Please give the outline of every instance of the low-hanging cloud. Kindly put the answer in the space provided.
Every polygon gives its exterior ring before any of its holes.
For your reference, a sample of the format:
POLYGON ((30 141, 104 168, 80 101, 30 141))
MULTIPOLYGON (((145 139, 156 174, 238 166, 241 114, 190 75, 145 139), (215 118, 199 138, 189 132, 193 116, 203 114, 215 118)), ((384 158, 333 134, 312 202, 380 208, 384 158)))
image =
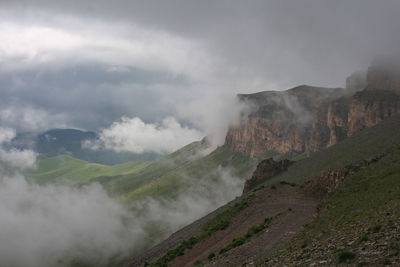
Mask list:
POLYGON ((7 105, 0 105, 0 125, 16 129, 21 132, 29 131, 30 132, 36 132, 45 130, 51 128, 60 128, 65 127, 67 119, 65 115, 66 114, 56 113, 51 114, 51 113, 41 108, 37 108, 33 107, 28 104, 24 103, 15 103, 7 105))
POLYGON ((235 197, 240 196, 243 189, 244 177, 234 176, 232 170, 221 168, 223 169, 211 170, 201 177, 184 176, 182 183, 187 186, 176 198, 153 198, 149 197, 143 200, 134 202, 132 207, 140 220, 140 225, 145 229, 150 225, 158 230, 159 236, 152 235, 152 245, 163 240, 176 231, 211 212, 235 198, 235 197))
POLYGON ((130 225, 134 220, 130 213, 107 195, 100 185, 94 184, 78 188, 58 185, 40 186, 29 182, 22 176, 18 175, 11 177, 0 177, 0 265, 5 266, 31 266, 35 267, 60 266, 65 266, 74 261, 100 265, 107 263, 111 257, 123 255, 136 245, 135 241, 142 235, 141 228, 130 225))
POLYGON ((0 163, 4 164, 13 168, 21 170, 29 168, 34 168, 36 161, 36 154, 34 151, 26 149, 22 150, 10 147, 6 147, 10 142, 16 135, 15 129, 10 128, 0 127, 0 163))
POLYGON ((152 152, 160 154, 170 153, 194 141, 200 140, 205 135, 197 129, 190 128, 186 126, 182 126, 174 117, 166 117, 160 124, 146 123, 137 117, 132 118, 126 117, 122 117, 120 121, 115 122, 108 128, 102 130, 99 135, 99 140, 82 144, 85 146, 94 149, 102 149, 113 150, 118 152, 125 151, 136 153, 152 152))
POLYGON ((30 266, 35 267, 68 266, 72 263, 81 263, 99 266, 106 266, 111 262, 115 263, 141 251, 145 248, 155 244, 182 227, 203 216, 236 197, 240 195, 244 180, 231 174, 230 170, 220 169, 209 172, 203 177, 197 177, 183 176, 183 182, 188 187, 175 198, 162 199, 148 198, 134 203, 130 211, 113 199, 109 197, 100 184, 95 183, 79 187, 78 188, 60 184, 48 185, 38 185, 20 175, 6 176, 0 176, 0 251, 0 264, 6 266, 30 266))
POLYGON ((224 144, 227 131, 230 126, 238 124, 242 115, 250 112, 253 107, 247 103, 239 100, 236 94, 227 94, 216 92, 215 93, 202 96, 200 96, 196 99, 189 101, 178 108, 178 113, 181 118, 192 122, 197 127, 204 130, 207 134, 207 138, 213 148, 224 144))

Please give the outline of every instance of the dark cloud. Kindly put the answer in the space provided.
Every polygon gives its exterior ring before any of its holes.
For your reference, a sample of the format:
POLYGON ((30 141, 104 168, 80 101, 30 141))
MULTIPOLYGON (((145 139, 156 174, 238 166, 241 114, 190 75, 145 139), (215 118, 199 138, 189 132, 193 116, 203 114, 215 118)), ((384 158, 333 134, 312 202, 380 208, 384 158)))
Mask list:
MULTIPOLYGON (((71 35, 59 35, 71 42, 72 51, 45 54, 59 45, 55 40, 46 40, 50 48, 37 44, 34 52, 30 51, 26 59, 17 52, 7 55, 21 66, 33 58, 44 60, 51 70, 38 70, 35 64, 29 66, 30 70, 5 78, 8 74, 2 76, 2 93, 8 99, 13 97, 56 112, 82 114, 72 123, 80 127, 104 127, 123 115, 140 117, 146 121, 160 120, 169 115, 178 115, 175 110, 193 101, 197 103, 199 98, 207 101, 215 97, 271 89, 281 90, 300 84, 309 84, 325 86, 344 86, 345 77, 357 69, 365 69, 373 58, 382 54, 398 53, 400 21, 397 13, 400 8, 400 2, 396 0, 377 1, 371 0, 324 1, 316 0, 286 1, 281 0, 227 1, 190 1, 184 0, 162 1, 151 0, 147 1, 91 1, 85 0, 56 2, 47 0, 23 1, 2 1, 0 13, 5 23, 19 23, 17 27, 40 26, 63 30, 71 35), (33 80, 34 89, 24 90, 22 84, 33 80), (65 66, 72 56, 79 59, 74 66, 65 66), (106 71, 114 65, 118 66, 115 72, 106 71), (58 66, 58 71, 51 71, 54 65, 58 66), (96 58, 101 58, 99 66, 96 58)), ((8 66, 3 62, 0 66, 0 70, 8 66)))

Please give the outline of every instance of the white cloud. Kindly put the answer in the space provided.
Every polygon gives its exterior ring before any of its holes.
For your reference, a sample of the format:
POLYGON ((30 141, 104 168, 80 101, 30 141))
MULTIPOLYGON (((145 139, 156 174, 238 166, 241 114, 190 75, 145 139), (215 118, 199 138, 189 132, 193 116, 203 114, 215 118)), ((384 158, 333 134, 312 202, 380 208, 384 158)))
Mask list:
POLYGON ((120 121, 113 123, 109 128, 103 129, 100 133, 99 141, 91 144, 83 144, 94 149, 98 149, 102 148, 119 152, 123 151, 127 151, 135 153, 152 152, 160 154, 170 153, 194 141, 200 140, 204 135, 203 133, 195 129, 183 126, 173 117, 167 117, 159 124, 147 124, 137 117, 134 118, 122 117, 120 121))
POLYGON ((1 162, 16 168, 23 169, 31 168, 35 167, 36 159, 36 153, 31 150, 22 150, 12 149, 8 150, 0 149, 0 162, 1 162))
POLYGON ((15 130, 10 128, 0 127, 0 145, 4 143, 9 142, 15 137, 16 133, 16 131, 15 130))
POLYGON ((235 94, 232 94, 220 92, 213 92, 213 93, 201 96, 178 107, 178 111, 179 117, 190 121, 197 127, 204 130, 207 134, 207 137, 214 148, 219 145, 223 145, 225 140, 226 134, 229 126, 238 124, 241 113, 246 113, 252 108, 244 103, 239 101, 235 94))
POLYGON ((128 252, 133 245, 141 246, 133 242, 143 234, 141 228, 130 225, 133 219, 129 212, 116 202, 108 197, 100 185, 94 184, 77 189, 65 186, 41 186, 29 183, 21 176, 14 177, 0 177, 0 257, 2 266, 30 266, 34 267, 61 266, 69 266, 70 261, 79 259, 97 266, 105 265, 111 257, 128 252))
POLYGON ((15 129, 0 127, 0 162, 7 165, 21 170, 30 168, 34 168, 36 163, 36 153, 30 150, 21 150, 13 148, 5 148, 4 146, 8 143, 15 137, 16 133, 15 129))
POLYGON ((62 114, 51 114, 43 109, 31 107, 32 106, 21 104, 16 105, 10 105, 0 108, 0 124, 3 126, 14 128, 20 131, 34 131, 32 132, 42 131, 51 128, 61 128, 65 127, 66 123, 66 115, 62 114))
POLYGON ((36 68, 41 65, 51 64, 55 66, 69 62, 99 62, 119 66, 132 66, 143 69, 155 71, 165 71, 175 74, 183 74, 195 78, 204 77, 212 67, 211 59, 207 54, 201 43, 186 39, 182 37, 172 35, 164 31, 142 28, 133 24, 128 27, 116 23, 107 25, 94 21, 88 26, 82 21, 76 22, 79 26, 72 28, 57 26, 32 25, 5 21, 0 24, 0 32, 2 32, 2 41, 0 45, 0 59, 7 63, 0 66, 3 71, 10 71, 23 68, 36 68))

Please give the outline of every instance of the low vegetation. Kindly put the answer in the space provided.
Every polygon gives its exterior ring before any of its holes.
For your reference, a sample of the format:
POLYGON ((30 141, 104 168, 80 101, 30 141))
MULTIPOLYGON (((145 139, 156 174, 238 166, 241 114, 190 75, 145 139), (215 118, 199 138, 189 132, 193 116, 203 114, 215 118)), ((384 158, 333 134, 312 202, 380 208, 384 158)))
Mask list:
POLYGON ((373 266, 383 265, 394 262, 400 262, 400 164, 400 149, 394 146, 392 151, 378 161, 348 176, 336 190, 329 194, 319 207, 319 212, 315 221, 305 226, 304 230, 287 245, 278 250, 276 254, 258 263, 259 266, 269 266, 277 263, 284 264, 308 265, 313 263, 317 264, 321 262, 327 265, 353 264, 373 266))
MULTIPOLYGON (((168 263, 175 259, 175 258, 184 254, 185 250, 192 249, 195 244, 201 241, 210 236, 214 233, 225 229, 228 227, 236 215, 250 205, 251 201, 255 198, 255 194, 250 194, 239 201, 218 214, 203 225, 201 234, 197 236, 194 236, 184 241, 174 249, 170 250, 156 261, 149 265, 156 267, 167 266, 168 263)), ((209 257, 216 257, 210 254, 209 257)))

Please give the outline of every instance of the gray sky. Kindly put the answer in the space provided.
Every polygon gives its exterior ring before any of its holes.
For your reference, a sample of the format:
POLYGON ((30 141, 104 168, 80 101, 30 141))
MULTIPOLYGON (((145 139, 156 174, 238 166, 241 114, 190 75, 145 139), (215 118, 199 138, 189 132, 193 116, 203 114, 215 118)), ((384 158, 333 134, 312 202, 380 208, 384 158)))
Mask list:
POLYGON ((231 0, 211 1, 181 0, 163 1, 159 0, 133 1, 124 0, 106 1, 73 0, 67 1, 42 0, 32 1, 0 1, 0 122, 3 126, 23 130, 40 131, 55 127, 74 127, 99 131, 121 121, 121 117, 138 118, 159 131, 165 118, 174 117, 184 130, 194 126, 198 131, 193 137, 216 129, 223 131, 227 120, 231 118, 235 104, 232 99, 236 94, 268 90, 281 90, 301 84, 338 87, 344 85, 344 79, 353 71, 367 68, 371 60, 381 54, 398 52, 400 34, 399 1, 342 0, 334 1, 311 0, 241 1, 231 0))

